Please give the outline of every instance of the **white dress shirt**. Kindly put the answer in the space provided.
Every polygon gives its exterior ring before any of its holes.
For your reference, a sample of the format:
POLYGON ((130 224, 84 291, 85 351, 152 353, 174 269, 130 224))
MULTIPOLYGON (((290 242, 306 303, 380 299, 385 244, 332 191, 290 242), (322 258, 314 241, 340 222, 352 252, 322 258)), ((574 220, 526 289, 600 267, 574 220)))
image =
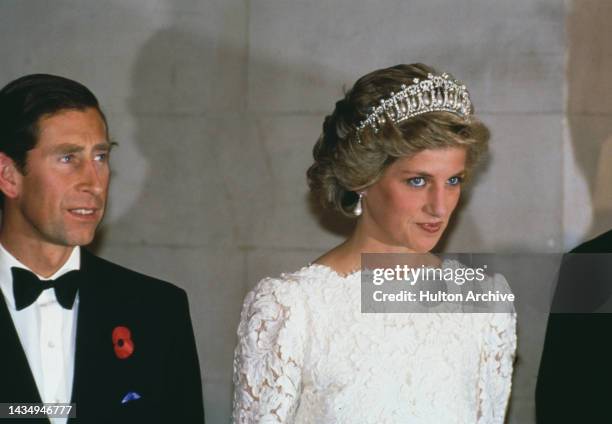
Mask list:
MULTIPOLYGON (((69 403, 71 399, 74 370, 75 348, 79 299, 78 292, 72 310, 64 309, 58 302, 53 289, 44 290, 33 304, 19 311, 16 310, 13 292, 13 285, 11 267, 17 267, 31 270, 15 258, 0 243, 0 287, 36 383, 43 403, 69 403)), ((55 279, 68 272, 80 269, 80 248, 73 248, 71 255, 61 268, 49 278, 38 276, 41 280, 55 279)), ((53 418, 52 423, 67 423, 67 418, 53 418)))

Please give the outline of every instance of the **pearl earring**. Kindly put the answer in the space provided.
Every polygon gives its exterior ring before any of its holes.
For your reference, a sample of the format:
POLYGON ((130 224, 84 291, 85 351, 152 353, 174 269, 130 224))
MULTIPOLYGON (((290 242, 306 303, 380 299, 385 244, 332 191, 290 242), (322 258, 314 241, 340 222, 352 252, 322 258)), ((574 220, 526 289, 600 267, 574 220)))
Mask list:
POLYGON ((354 208, 353 213, 357 217, 361 215, 363 211, 362 208, 362 202, 363 192, 359 192, 358 195, 359 197, 357 202, 354 208))

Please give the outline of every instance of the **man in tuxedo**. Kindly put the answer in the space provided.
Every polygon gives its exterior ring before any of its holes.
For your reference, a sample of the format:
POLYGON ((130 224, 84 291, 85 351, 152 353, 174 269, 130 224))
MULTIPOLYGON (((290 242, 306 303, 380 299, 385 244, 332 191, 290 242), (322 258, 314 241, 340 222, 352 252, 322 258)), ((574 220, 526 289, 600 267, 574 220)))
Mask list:
MULTIPOLYGON (((204 417, 200 371, 186 293, 173 285, 126 269, 97 257, 83 248, 91 242, 104 213, 110 176, 109 155, 111 148, 106 120, 93 93, 78 82, 57 76, 39 74, 25 76, 10 83, 0 91, 0 185, 2 208, 0 236, 0 368, 0 403, 74 403, 79 423, 204 423, 204 417)), ((66 418, 51 418, 51 422, 66 423, 66 418)), ((45 416, 37 422, 50 422, 45 416)))
POLYGON ((612 412, 610 405, 612 394, 610 387, 612 380, 612 264, 612 230, 594 239, 579 246, 565 256, 561 269, 557 287, 549 318, 536 389, 536 412, 538 424, 589 423, 612 423, 612 412))

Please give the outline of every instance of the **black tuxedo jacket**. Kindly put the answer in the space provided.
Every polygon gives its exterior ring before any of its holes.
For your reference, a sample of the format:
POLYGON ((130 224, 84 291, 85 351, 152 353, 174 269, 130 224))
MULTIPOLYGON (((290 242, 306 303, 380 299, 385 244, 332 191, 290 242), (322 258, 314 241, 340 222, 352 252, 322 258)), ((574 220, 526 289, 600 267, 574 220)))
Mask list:
MULTIPOLYGON (((72 423, 204 423, 204 417, 200 370, 185 291, 168 283, 144 276, 101 259, 82 249, 81 264, 83 278, 80 286, 72 402, 76 403, 77 418, 68 422, 72 423), (119 326, 129 328, 134 349, 132 354, 124 359, 118 358, 112 338, 113 330, 119 326), (136 392, 141 398, 121 404, 128 392, 136 392)), ((0 293, 0 333, 2 340, 0 351, 0 402, 40 403, 41 399, 4 299, 0 293)), ((27 422, 49 423, 47 419, 27 420, 27 422)))
MULTIPOLYGON (((545 342, 539 372, 536 391, 536 412, 538 424, 589 423, 612 423, 612 385, 612 313, 562 313, 565 309, 561 308, 559 313, 550 313, 545 342)), ((553 308, 561 297, 564 303, 573 296, 578 297, 577 302, 601 304, 609 301, 612 290, 612 238, 612 230, 580 246, 569 253, 587 253, 594 254, 607 253, 607 255, 590 255, 590 257, 600 257, 595 261, 596 267, 581 266, 587 276, 580 278, 574 272, 572 278, 564 282, 564 266, 561 271, 553 308), (566 292, 565 296, 559 296, 560 292, 566 292)), ((593 260, 588 260, 582 264, 591 264, 593 260)))

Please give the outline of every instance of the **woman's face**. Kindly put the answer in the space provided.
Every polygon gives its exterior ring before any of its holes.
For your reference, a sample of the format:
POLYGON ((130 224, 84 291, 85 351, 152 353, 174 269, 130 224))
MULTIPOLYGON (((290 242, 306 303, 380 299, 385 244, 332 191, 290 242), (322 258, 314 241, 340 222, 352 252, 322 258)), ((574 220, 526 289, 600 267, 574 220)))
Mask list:
POLYGON ((365 191, 363 199, 363 213, 360 225, 365 229, 367 236, 386 246, 392 251, 428 252, 436 245, 447 226, 451 215, 457 205, 465 172, 466 152, 463 147, 454 147, 441 149, 428 149, 411 156, 398 159, 386 169, 381 179, 365 191))

